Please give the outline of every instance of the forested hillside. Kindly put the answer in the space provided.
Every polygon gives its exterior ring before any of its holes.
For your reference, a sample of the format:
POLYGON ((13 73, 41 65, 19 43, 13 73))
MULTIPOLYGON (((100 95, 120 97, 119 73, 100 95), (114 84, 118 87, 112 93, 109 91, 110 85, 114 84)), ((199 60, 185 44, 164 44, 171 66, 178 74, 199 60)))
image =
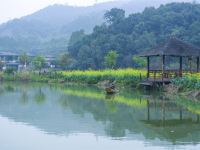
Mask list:
POLYGON ((105 19, 105 23, 101 25, 94 28, 92 33, 88 35, 85 34, 81 31, 73 33, 68 47, 70 55, 76 60, 74 66, 81 69, 86 69, 90 68, 94 69, 103 68, 105 67, 104 59, 108 52, 112 50, 116 51, 118 55, 117 60, 117 67, 129 67, 134 65, 133 55, 146 50, 151 47, 166 40, 169 36, 175 36, 179 38, 192 43, 200 47, 200 5, 195 3, 170 3, 172 4, 162 5, 158 8, 150 7, 145 9, 142 13, 138 13, 132 14, 127 17, 125 15, 125 11, 121 9, 112 9, 104 15, 105 19))

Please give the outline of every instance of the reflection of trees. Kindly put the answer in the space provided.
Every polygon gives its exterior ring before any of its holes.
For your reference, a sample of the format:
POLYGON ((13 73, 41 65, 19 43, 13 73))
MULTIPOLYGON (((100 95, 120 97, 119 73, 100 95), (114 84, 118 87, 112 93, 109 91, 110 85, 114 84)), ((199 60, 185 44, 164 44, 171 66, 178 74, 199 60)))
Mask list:
MULTIPOLYGON (((196 123, 196 116, 176 104, 175 100, 171 100, 160 95, 151 97, 150 95, 148 102, 147 100, 147 106, 143 108, 135 106, 129 106, 125 104, 117 103, 119 102, 112 100, 116 98, 110 97, 106 97, 106 100, 96 99, 97 96, 85 98, 80 96, 80 93, 74 91, 74 96, 66 95, 66 100, 63 96, 62 104, 66 104, 74 113, 83 115, 85 113, 91 113, 96 121, 101 122, 105 125, 105 131, 107 135, 114 137, 124 137, 128 133, 134 133, 143 134, 147 139, 151 139, 158 138, 161 140, 166 140, 170 142, 175 143, 178 141, 194 142, 198 142, 200 139, 200 136, 192 138, 186 135, 190 134, 194 134, 200 130, 199 124, 196 123), (79 96, 75 96, 76 92, 79 96), (185 113, 188 116, 184 116, 185 113), (183 128, 187 128, 186 130, 183 128)), ((141 94, 138 98, 138 102, 143 101, 143 97, 141 94)), ((94 96, 94 93, 90 94, 94 96)), ((131 98, 131 95, 128 96, 131 98)))
MULTIPOLYGON (((33 93, 33 101, 39 104, 43 104, 46 100, 47 96, 53 99, 61 93, 59 101, 62 107, 68 111, 61 111, 57 104, 57 101, 51 100, 42 107, 32 106, 30 102, 27 108, 18 106, 19 100, 13 100, 12 94, 8 93, 10 100, 8 101, 1 101, 1 113, 7 112, 7 115, 17 119, 23 120, 46 131, 50 133, 63 133, 67 130, 74 131, 74 129, 67 126, 70 121, 78 122, 80 118, 85 120, 83 120, 89 124, 85 125, 84 123, 84 130, 81 128, 81 124, 76 126, 80 131, 91 131, 97 134, 101 133, 97 130, 102 130, 102 128, 95 128, 99 121, 102 125, 107 136, 116 137, 122 137, 129 136, 135 138, 140 135, 143 135, 146 139, 151 140, 158 139, 170 142, 175 144, 179 142, 196 143, 200 141, 200 133, 199 135, 200 127, 198 122, 199 120, 199 115, 195 115, 187 111, 186 108, 197 109, 199 108, 199 102, 192 102, 184 100, 173 100, 162 98, 160 95, 156 96, 148 96, 148 101, 145 95, 145 104, 144 101, 144 95, 138 95, 133 92, 124 93, 122 92, 111 97, 106 97, 104 93, 93 88, 82 87, 76 88, 70 87, 58 89, 60 87, 50 87, 38 85, 33 86, 32 83, 29 87, 28 85, 18 86, 14 85, 16 95, 26 103, 28 98, 32 98, 31 94, 33 93), (71 110, 75 114, 77 114, 74 119, 74 115, 67 115, 72 113, 67 110, 71 110), (41 116, 38 118, 37 114, 32 112, 40 112, 41 116), (54 121, 62 122, 62 127, 54 121), (95 121, 91 120, 91 114, 95 121), (13 108, 8 110, 8 106, 13 108), (61 118, 56 118, 58 114, 61 118), (79 117, 85 116, 83 119, 79 117)), ((71 127, 75 125, 72 122, 71 127)))
POLYGON ((45 102, 46 98, 44 92, 43 92, 41 87, 40 89, 39 87, 38 92, 37 91, 34 97, 36 103, 39 104, 43 104, 45 102))
POLYGON ((21 93, 21 97, 20 102, 23 104, 27 104, 29 99, 28 96, 28 94, 26 90, 22 90, 21 93))
MULTIPOLYGON (((133 108, 122 105, 119 106, 118 104, 112 101, 104 101, 98 100, 92 99, 94 100, 88 100, 88 99, 71 96, 66 96, 66 99, 62 98, 61 104, 67 104, 67 105, 74 113, 79 114, 82 116, 83 114, 88 112, 92 114, 95 120, 103 122, 106 126, 105 125, 105 130, 107 134, 113 137, 121 137, 125 136, 126 130, 127 129, 131 129, 129 130, 135 129, 134 124, 136 118, 134 117, 133 108), (109 123, 109 124, 106 123, 110 122, 109 123)), ((141 112, 141 111, 137 113, 139 117, 141 112)), ((141 115, 144 116, 144 115, 145 114, 141 115)))
POLYGON ((196 115, 200 115, 200 101, 196 100, 192 100, 188 98, 184 97, 176 97, 176 103, 180 105, 184 108, 185 108, 193 113, 198 114, 196 115))
POLYGON ((139 107, 145 107, 147 105, 147 101, 146 100, 138 101, 138 96, 136 95, 131 95, 130 97, 130 94, 118 94, 114 96, 109 97, 104 95, 106 94, 101 91, 95 90, 96 89, 91 89, 91 91, 85 88, 78 89, 73 87, 72 89, 71 87, 69 88, 63 89, 64 93, 69 94, 67 95, 72 95, 84 98, 99 100, 108 101, 112 101, 114 102, 123 104, 128 106, 139 107))
POLYGON ((0 95, 1 95, 5 92, 4 89, 5 88, 0 87, 0 95))
POLYGON ((111 113, 116 112, 118 108, 114 102, 112 100, 111 102, 107 102, 106 106, 108 111, 111 113))
POLYGON ((8 92, 14 92, 15 89, 13 85, 9 84, 5 86, 5 90, 8 92))
POLYGON ((68 102, 68 100, 66 100, 66 96, 65 95, 61 95, 59 99, 60 101, 60 103, 62 107, 67 109, 69 107, 68 102))

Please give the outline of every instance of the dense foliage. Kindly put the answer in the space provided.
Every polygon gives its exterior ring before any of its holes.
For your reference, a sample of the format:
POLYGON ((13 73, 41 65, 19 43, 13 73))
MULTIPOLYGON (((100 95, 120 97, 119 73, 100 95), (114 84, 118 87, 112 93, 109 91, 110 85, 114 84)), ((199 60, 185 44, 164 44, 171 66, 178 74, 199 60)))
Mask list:
POLYGON ((61 67, 61 69, 65 70, 69 67, 72 62, 70 55, 67 53, 63 54, 62 54, 59 59, 58 62, 58 63, 61 67))
POLYGON ((179 87, 183 90, 184 90, 198 89, 199 90, 200 88, 200 73, 194 73, 192 74, 188 73, 183 75, 185 76, 181 78, 177 78, 172 81, 173 84, 179 87))
MULTIPOLYGON (((133 55, 137 54, 148 49, 149 48, 165 41, 169 37, 173 35, 179 38, 192 43, 196 45, 200 46, 200 5, 193 3, 170 3, 172 4, 162 5, 158 9, 151 7, 146 9, 141 13, 132 14, 127 17, 122 9, 112 9, 105 14, 105 23, 100 26, 96 26, 91 34, 87 35, 80 34, 80 37, 77 37, 77 41, 73 43, 69 43, 69 52, 76 60, 76 68, 82 69, 86 69, 90 68, 95 69, 100 69, 104 67, 104 58, 110 50, 116 50, 119 55, 117 62, 117 67, 127 67, 138 66, 133 60, 133 55)), ((74 37, 73 33, 71 37, 74 37)))

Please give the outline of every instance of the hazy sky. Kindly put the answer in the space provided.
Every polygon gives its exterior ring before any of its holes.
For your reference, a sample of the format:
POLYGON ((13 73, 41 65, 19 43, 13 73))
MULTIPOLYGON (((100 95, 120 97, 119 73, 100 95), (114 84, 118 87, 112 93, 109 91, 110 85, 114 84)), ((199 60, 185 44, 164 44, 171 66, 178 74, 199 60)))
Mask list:
MULTIPOLYGON (((115 1, 113 0, 0 0, 0 23, 1 23, 5 22, 14 18, 18 18, 32 13, 49 5, 56 4, 66 4, 78 6, 84 6, 91 5, 97 3, 109 1, 115 1)), ((161 0, 160 1, 167 2, 178 1, 178 2, 183 1, 194 1, 192 0, 161 0)), ((160 0, 146 0, 148 1, 158 1, 160 0)), ((134 1, 141 1, 139 0, 131 0, 134 1)), ((124 1, 126 0, 122 0, 120 1, 124 1)), ((200 0, 196 0, 196 1, 200 1, 200 0)))
POLYGON ((0 0, 0 23, 5 22, 11 19, 20 17, 25 15, 30 14, 49 5, 54 4, 64 4, 75 5, 84 6, 91 5, 97 2, 113 1, 111 0, 0 0))

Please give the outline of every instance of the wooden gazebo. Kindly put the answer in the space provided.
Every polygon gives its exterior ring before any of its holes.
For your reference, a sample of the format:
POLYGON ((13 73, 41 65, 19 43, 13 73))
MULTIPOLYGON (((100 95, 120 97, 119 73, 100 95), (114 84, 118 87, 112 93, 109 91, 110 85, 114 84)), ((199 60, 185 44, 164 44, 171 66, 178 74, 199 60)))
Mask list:
POLYGON ((166 41, 166 43, 157 46, 151 49, 146 51, 139 56, 148 58, 147 59, 147 81, 161 82, 164 83, 170 82, 170 79, 176 77, 182 77, 183 73, 183 71, 198 72, 199 72, 200 51, 200 48, 188 43, 174 37, 172 37, 166 41), (177 64, 178 62, 178 67, 173 69, 167 68, 167 65, 173 61, 167 60, 165 59, 170 57, 171 58, 176 58, 176 61, 172 62, 175 64, 176 63, 177 64), (187 69, 183 70, 183 59, 189 60, 187 61, 189 62, 185 64, 190 67, 187 69), (192 70, 192 65, 191 60, 195 61, 195 69, 193 68, 192 70), (159 67, 151 67, 150 68, 151 64, 155 64, 161 66, 159 67), (152 63, 153 58, 158 60, 159 57, 160 61, 155 61, 152 63))

